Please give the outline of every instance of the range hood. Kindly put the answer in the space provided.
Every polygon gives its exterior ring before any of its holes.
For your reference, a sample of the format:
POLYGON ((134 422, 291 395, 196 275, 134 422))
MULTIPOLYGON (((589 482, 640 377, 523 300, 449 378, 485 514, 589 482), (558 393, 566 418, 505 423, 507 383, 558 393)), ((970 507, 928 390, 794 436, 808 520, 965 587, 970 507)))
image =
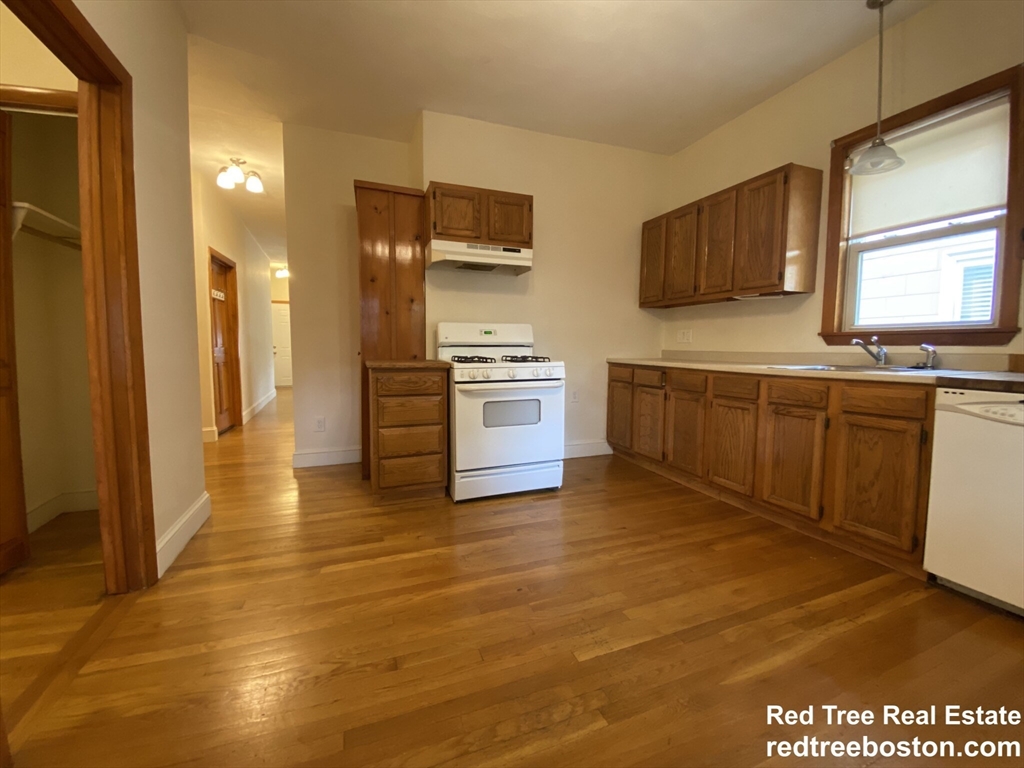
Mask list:
POLYGON ((448 241, 435 238, 428 242, 426 250, 426 264, 428 268, 443 268, 467 271, 500 273, 519 275, 532 269, 532 249, 526 248, 448 241))

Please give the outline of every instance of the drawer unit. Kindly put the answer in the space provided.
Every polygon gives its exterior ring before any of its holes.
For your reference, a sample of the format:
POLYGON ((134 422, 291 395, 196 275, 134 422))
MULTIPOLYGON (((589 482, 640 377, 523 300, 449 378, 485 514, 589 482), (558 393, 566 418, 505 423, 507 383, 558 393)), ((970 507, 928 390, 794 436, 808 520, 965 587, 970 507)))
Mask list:
POLYGON ((632 382, 633 378, 633 369, 628 367, 616 366, 613 365, 609 367, 609 379, 613 381, 632 382))
POLYGON ((852 385, 848 384, 843 387, 841 398, 841 408, 846 413, 858 413, 875 416, 889 416, 916 419, 925 419, 928 410, 927 394, 924 389, 909 387, 879 387, 852 385))
POLYGON ((770 404, 792 405, 823 409, 827 407, 828 401, 828 385, 823 383, 808 381, 778 380, 770 379, 766 381, 767 391, 767 399, 770 404))
POLYGON ((448 363, 442 361, 404 362, 367 362, 370 385, 370 478, 376 501, 422 496, 443 495, 447 483, 448 463, 448 363))
POLYGON ((674 369, 668 371, 668 383, 671 389, 699 393, 705 393, 707 385, 707 375, 702 373, 674 369))
POLYGON ((639 386, 656 387, 662 387, 665 383, 665 372, 661 370, 647 369, 641 369, 639 368, 634 371, 633 378, 633 383, 639 386))
POLYGON ((712 394, 714 398, 728 398, 746 400, 757 400, 759 393, 759 380, 754 377, 723 375, 713 375, 712 380, 712 394))

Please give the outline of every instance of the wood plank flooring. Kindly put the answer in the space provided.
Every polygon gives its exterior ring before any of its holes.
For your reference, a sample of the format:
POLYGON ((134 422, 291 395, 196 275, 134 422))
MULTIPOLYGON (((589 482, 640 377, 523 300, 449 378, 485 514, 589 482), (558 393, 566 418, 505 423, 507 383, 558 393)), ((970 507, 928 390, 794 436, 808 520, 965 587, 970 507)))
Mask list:
MULTIPOLYGON (((244 427, 207 446, 207 484, 214 514, 158 585, 141 595, 112 599, 89 641, 67 654, 69 671, 11 731, 17 766, 476 766, 480 765, 605 766, 888 765, 885 759, 765 760, 767 739, 827 738, 1024 739, 1021 727, 767 726, 766 706, 919 707, 950 704, 1024 709, 1024 621, 942 589, 929 586, 669 482, 620 458, 598 457, 568 461, 562 490, 456 504, 447 499, 374 508, 356 465, 293 471, 290 389, 244 427)), ((964 758, 898 763, 906 765, 969 765, 964 758)), ((977 761, 987 766, 1022 764, 1018 758, 977 761)), ((42 633, 48 618, 33 613, 42 633)))

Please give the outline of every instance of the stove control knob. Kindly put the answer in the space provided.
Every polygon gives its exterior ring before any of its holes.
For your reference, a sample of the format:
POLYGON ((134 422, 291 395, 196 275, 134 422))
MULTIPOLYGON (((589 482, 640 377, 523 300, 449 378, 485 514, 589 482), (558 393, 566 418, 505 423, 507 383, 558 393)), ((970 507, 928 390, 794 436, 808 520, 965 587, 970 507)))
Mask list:
POLYGON ((552 369, 550 368, 546 368, 543 374, 547 377, 551 377, 553 373, 552 369))
POLYGON ((490 371, 485 369, 482 373, 482 377, 485 379, 490 379, 490 371))
POLYGON ((534 377, 538 377, 541 375, 540 374, 539 370, 535 368, 532 372, 532 376, 534 377))
POLYGON ((469 372, 469 378, 472 379, 476 379, 477 377, 477 373, 474 369, 469 372))
POLYGON ((516 378, 516 371, 513 369, 509 369, 508 372, 508 377, 512 379, 516 378))

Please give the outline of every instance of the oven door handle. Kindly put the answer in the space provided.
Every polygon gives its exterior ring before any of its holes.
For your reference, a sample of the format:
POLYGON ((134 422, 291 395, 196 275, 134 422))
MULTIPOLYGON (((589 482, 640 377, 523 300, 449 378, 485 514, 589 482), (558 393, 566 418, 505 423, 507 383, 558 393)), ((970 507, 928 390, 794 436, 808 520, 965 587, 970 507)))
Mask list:
POLYGON ((459 383, 455 385, 456 390, 460 392, 501 392, 515 390, 535 390, 539 389, 552 390, 564 388, 564 381, 558 380, 559 381, 541 382, 515 382, 487 384, 465 384, 459 383))

